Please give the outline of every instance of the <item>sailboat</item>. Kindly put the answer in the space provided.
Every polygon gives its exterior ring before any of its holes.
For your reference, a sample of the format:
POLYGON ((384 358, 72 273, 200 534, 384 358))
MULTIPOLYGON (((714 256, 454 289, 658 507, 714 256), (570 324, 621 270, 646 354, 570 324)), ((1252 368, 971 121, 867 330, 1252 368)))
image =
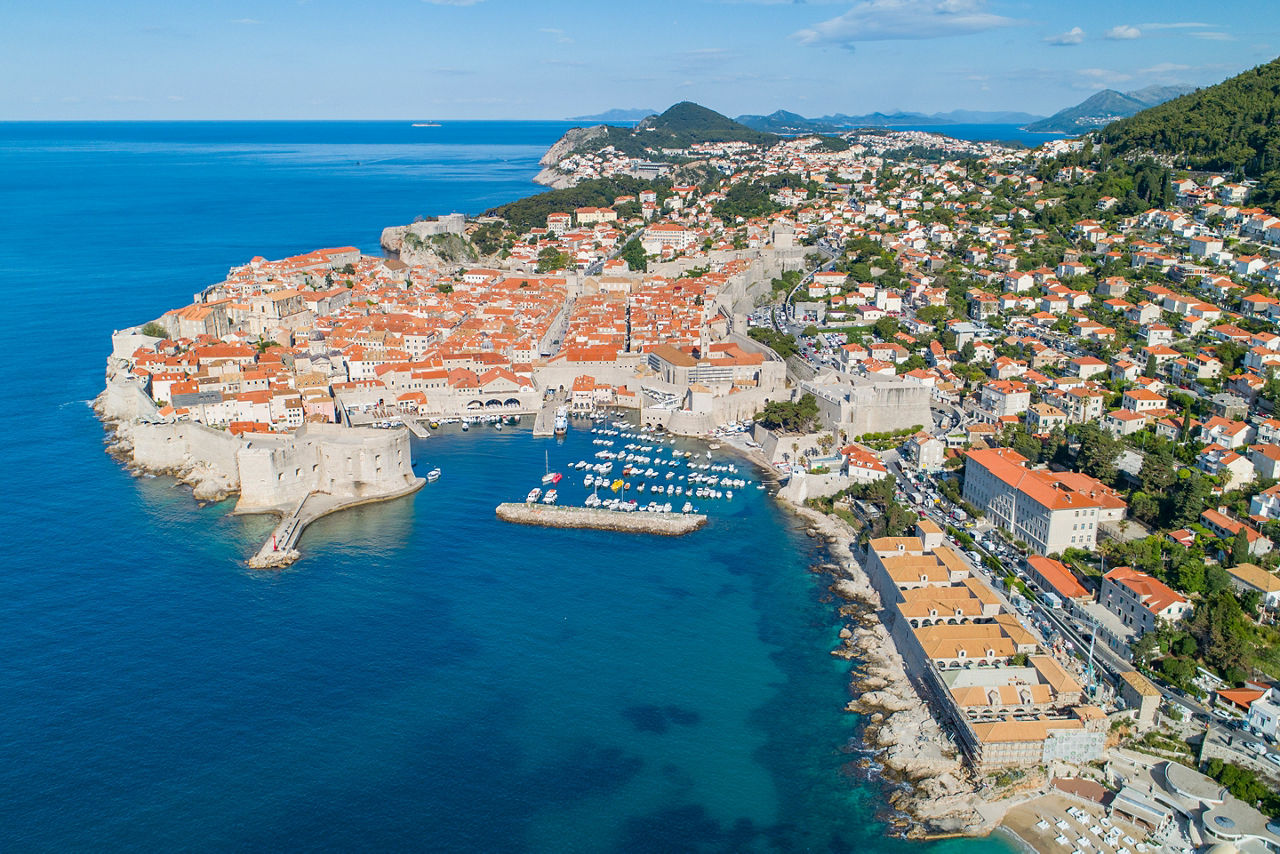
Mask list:
POLYGON ((542 483, 546 484, 558 482, 561 478, 560 473, 552 473, 549 468, 549 452, 547 452, 545 458, 545 470, 546 472, 542 478, 542 483))

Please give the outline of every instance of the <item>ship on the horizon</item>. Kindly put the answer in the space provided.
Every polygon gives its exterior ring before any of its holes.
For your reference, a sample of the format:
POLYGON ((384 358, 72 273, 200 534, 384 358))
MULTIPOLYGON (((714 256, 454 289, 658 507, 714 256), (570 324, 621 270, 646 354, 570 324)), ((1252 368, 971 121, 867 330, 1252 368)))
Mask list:
POLYGON ((412 124, 412 127, 440 127, 442 123, 436 122, 416 122, 412 124))

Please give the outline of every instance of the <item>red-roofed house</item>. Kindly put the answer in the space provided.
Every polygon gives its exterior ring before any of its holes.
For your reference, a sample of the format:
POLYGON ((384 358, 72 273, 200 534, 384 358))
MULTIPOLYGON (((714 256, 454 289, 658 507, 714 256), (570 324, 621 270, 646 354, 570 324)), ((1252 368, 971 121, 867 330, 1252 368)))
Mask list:
POLYGON ((1137 636, 1153 631, 1160 621, 1178 622, 1191 610, 1191 602, 1154 577, 1127 567, 1117 567, 1104 575, 1099 602, 1137 636))

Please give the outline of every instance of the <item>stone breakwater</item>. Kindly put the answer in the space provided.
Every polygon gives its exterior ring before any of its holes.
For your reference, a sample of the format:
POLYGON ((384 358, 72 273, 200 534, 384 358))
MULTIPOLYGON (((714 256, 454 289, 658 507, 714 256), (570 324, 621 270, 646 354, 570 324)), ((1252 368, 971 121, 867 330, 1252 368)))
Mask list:
POLYGON ((911 819, 905 834, 916 838, 940 834, 988 835, 1000 818, 984 801, 973 778, 911 682, 907 669, 882 616, 882 602, 850 548, 857 533, 844 521, 801 506, 788 505, 807 523, 810 536, 825 538, 832 563, 815 568, 833 575, 832 592, 846 602, 838 609, 843 621, 839 645, 831 654, 856 662, 849 687, 853 697, 845 709, 866 717, 860 748, 875 754, 885 781, 895 785, 888 798, 892 807, 911 819))
POLYGON ((521 524, 563 528, 583 528, 674 536, 688 534, 704 526, 708 520, 705 515, 691 514, 614 511, 583 507, 574 507, 521 503, 504 503, 497 506, 496 515, 501 520, 521 524))

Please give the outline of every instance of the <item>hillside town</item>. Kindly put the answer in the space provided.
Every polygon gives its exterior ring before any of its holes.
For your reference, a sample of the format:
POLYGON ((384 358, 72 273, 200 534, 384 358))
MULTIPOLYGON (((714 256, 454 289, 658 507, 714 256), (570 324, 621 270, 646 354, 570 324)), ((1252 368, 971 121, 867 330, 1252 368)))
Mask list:
POLYGON ((1280 600, 1280 381, 1280 216, 1250 203, 1251 183, 1231 175, 1177 172, 1145 161, 1097 165, 1089 138, 1051 141, 1031 150, 913 133, 875 132, 784 140, 769 147, 737 142, 701 143, 641 161, 611 149, 571 155, 558 165, 568 184, 644 173, 654 180, 606 205, 568 206, 521 230, 499 217, 444 217, 403 226, 385 257, 345 246, 239 265, 188 304, 116 337, 116 352, 163 418, 244 434, 288 433, 310 423, 389 426, 536 414, 550 401, 580 414, 627 408, 645 424, 687 435, 729 437, 773 466, 784 498, 847 522, 911 681, 975 780, 1037 781, 1119 815, 1153 845, 1280 844, 1255 808, 1274 813, 1280 769, 1280 633, 1274 624, 1280 600), (445 234, 490 249, 476 263, 406 262, 445 234), (686 183, 661 158, 703 167, 703 180, 686 183), (1124 757, 1186 769, 1120 773, 1124 757), (1210 818, 1229 806, 1237 833, 1210 818))

